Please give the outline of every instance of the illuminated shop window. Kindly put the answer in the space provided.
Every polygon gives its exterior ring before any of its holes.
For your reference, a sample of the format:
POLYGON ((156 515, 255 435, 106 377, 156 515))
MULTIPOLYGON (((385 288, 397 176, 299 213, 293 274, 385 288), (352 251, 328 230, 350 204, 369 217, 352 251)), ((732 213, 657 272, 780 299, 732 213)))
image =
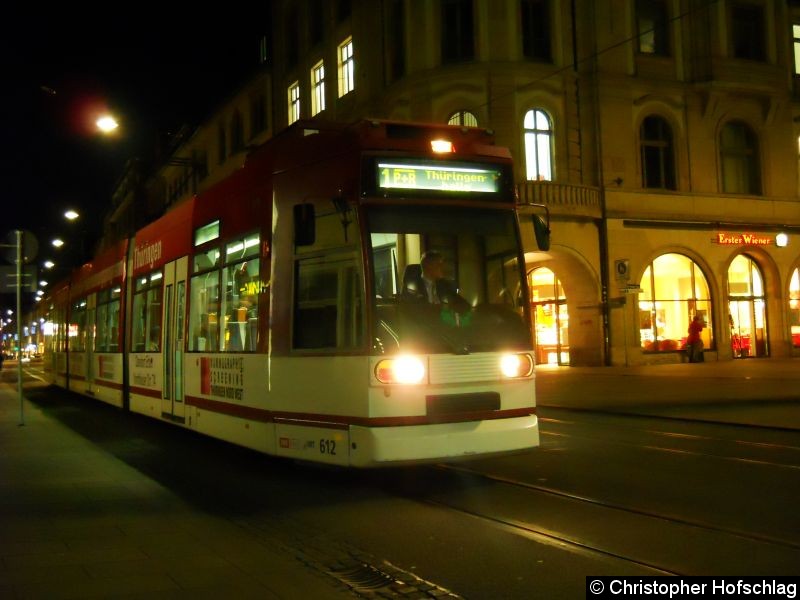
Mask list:
POLYGON ((552 132, 551 120, 542 109, 532 109, 527 112, 524 118, 524 139, 526 159, 526 176, 528 180, 541 181, 549 181, 553 179, 552 132))
POLYGON ((323 60, 311 68, 311 114, 313 116, 325 110, 325 73, 323 60))
POLYGON ((339 98, 354 90, 354 69, 353 46, 352 36, 341 44, 338 49, 339 85, 339 98))
POLYGON ((800 269, 796 268, 793 272, 790 283, 789 296, 789 320, 791 329, 792 345, 796 348, 800 348, 800 269))
POLYGON ((448 124, 472 127, 478 127, 478 122, 477 117, 469 111, 462 110, 454 113, 448 118, 448 124))
POLYGON ((697 264, 687 257, 679 254, 664 254, 655 259, 646 269, 640 283, 642 292, 639 296, 639 326, 641 347, 646 352, 663 352, 678 351, 683 347, 690 323, 696 315, 700 315, 706 325, 701 334, 705 349, 713 348, 712 307, 707 279, 697 264))
POLYGON ((288 99, 288 124, 291 124, 300 119, 300 91, 299 82, 295 82, 289 86, 287 95, 288 99))

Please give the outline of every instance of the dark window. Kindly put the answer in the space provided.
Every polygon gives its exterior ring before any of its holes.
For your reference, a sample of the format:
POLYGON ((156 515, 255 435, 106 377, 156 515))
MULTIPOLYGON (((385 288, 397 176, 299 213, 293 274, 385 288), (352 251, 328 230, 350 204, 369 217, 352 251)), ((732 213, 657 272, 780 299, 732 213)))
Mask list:
POLYGON ((253 138, 255 137, 266 129, 266 99, 263 93, 255 96, 250 99, 250 130, 250 137, 253 138))
POLYGON ((224 162, 227 156, 226 150, 227 146, 226 141, 226 134, 224 125, 221 122, 218 127, 218 163, 221 164, 224 162))
POLYGON ((244 133, 242 117, 238 110, 236 110, 231 120, 231 132, 230 136, 231 140, 231 154, 242 151, 244 148, 244 133))
POLYGON ((338 21, 342 21, 350 17, 352 8, 351 5, 351 0, 338 0, 337 5, 337 9, 336 16, 338 21))
POLYGON ((521 19, 523 54, 527 58, 546 61, 551 61, 551 47, 549 13, 549 0, 521 0, 521 19))
POLYGON ((636 4, 638 31, 638 45, 640 53, 666 56, 670 54, 669 33, 669 20, 666 2, 662 0, 637 0, 636 4))
POLYGON ((722 183, 722 191, 726 193, 753 194, 761 194, 760 167, 757 138, 750 128, 746 124, 739 122, 732 122, 727 124, 722 128, 720 136, 720 156, 722 183))
POLYGON ((325 4, 319 0, 309 0, 308 5, 309 31, 309 37, 310 45, 314 46, 321 43, 324 37, 324 8, 325 4))
POLYGON ((405 23, 404 0, 391 0, 387 8, 386 32, 387 50, 386 64, 387 70, 387 82, 395 81, 405 75, 405 23))
POLYGON ((285 36, 285 42, 286 68, 290 69, 297 66, 299 53, 298 18, 297 10, 293 8, 288 14, 286 19, 285 36))
POLYGON ((647 188, 676 189, 675 180, 674 153, 671 129, 665 120, 659 117, 649 116, 642 122, 640 133, 643 187, 647 188))
POLYGON ((765 61, 765 38, 764 31, 765 27, 763 7, 749 4, 742 4, 731 7, 732 50, 735 58, 761 61, 765 61))
POLYGON ((442 43, 441 54, 443 63, 454 63, 472 60, 475 54, 474 46, 473 6, 471 0, 441 0, 441 37, 442 43))

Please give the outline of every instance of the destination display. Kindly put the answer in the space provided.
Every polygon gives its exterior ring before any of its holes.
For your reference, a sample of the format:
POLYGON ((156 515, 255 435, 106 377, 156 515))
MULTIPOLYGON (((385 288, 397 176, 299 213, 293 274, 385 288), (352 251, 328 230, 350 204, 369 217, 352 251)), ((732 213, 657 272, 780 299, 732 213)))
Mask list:
POLYGON ((500 191, 501 171, 497 169, 471 166, 460 166, 437 163, 402 163, 397 161, 377 163, 378 181, 380 189, 407 189, 454 192, 496 193, 500 191))

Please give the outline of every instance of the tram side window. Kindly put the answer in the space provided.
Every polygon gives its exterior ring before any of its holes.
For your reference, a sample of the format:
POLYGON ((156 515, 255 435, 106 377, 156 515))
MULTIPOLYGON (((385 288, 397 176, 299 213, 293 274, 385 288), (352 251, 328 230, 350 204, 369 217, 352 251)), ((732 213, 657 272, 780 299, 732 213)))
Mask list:
POLYGON ((119 352, 119 330, 120 298, 121 288, 109 288, 98 293, 97 298, 97 329, 95 346, 95 350, 99 352, 119 352))
POLYGON ((161 348, 162 288, 162 274, 159 270, 145 276, 141 276, 136 279, 133 306, 132 352, 159 352, 161 348))
POLYGON ((358 347, 361 343, 361 325, 362 319, 361 284, 355 256, 335 255, 301 260, 297 262, 293 344, 295 349, 345 349, 358 347))
POLYGON ((228 243, 224 247, 224 257, 219 247, 204 250, 195 255, 193 262, 193 276, 191 280, 191 299, 189 321, 189 350, 203 352, 229 351, 234 352, 255 351, 257 347, 258 321, 258 299, 261 288, 258 255, 261 241, 257 233, 228 243))
POLYGON ((82 299, 74 304, 71 313, 69 328, 69 334, 70 338, 69 345, 70 351, 75 352, 82 352, 86 350, 86 299, 82 299))
POLYGON ((259 265, 258 255, 260 243, 258 234, 254 234, 227 244, 225 251, 225 266, 223 270, 223 277, 225 293, 224 304, 224 336, 222 340, 222 350, 234 352, 255 351, 258 331, 258 296, 260 292, 259 265))

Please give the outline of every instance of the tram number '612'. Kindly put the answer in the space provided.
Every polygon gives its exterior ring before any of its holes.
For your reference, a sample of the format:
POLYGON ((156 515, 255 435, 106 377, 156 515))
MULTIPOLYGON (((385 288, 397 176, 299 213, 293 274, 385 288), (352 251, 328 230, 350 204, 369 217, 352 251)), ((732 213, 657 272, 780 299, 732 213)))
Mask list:
POLYGON ((336 455, 336 441, 328 439, 319 439, 319 449, 321 454, 336 455))

